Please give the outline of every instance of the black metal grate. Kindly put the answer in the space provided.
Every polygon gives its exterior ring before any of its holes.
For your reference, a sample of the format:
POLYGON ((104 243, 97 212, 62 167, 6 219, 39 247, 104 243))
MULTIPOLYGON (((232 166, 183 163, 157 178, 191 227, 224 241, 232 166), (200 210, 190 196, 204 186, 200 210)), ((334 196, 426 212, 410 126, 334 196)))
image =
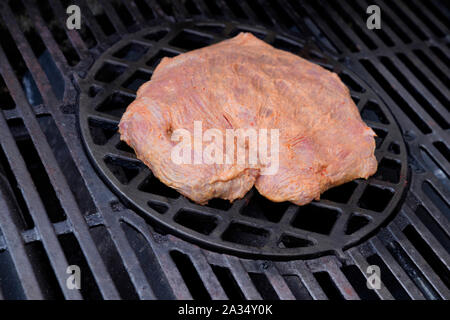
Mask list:
MULTIPOLYGON (((0 2, 0 212, 0 298, 101 298, 106 299, 129 298, 242 298, 319 299, 334 298, 357 299, 450 299, 448 271, 450 265, 449 184, 450 167, 448 162, 449 76, 449 7, 445 1, 345 1, 253 0, 184 0, 171 2, 167 0, 77 0, 13 0, 0 2), (364 242, 344 251, 342 256, 328 255, 308 260, 296 259, 287 262, 245 259, 202 249, 152 226, 144 219, 125 207, 103 182, 91 165, 78 133, 78 78, 85 78, 90 67, 102 53, 127 35, 149 27, 188 20, 231 21, 312 41, 319 48, 355 74, 356 83, 363 88, 372 88, 379 104, 387 106, 399 124, 406 145, 385 140, 390 137, 379 130, 379 146, 394 155, 401 156, 407 149, 410 174, 405 198, 400 201, 398 214, 364 242), (94 285, 78 292, 66 288, 66 266, 75 260, 92 277, 94 285), (82 9, 82 30, 69 32, 65 27, 65 8, 74 2, 82 9), (365 26, 365 9, 370 4, 378 4, 382 11, 382 30, 369 31, 365 26), (365 287, 367 266, 376 263, 381 269, 382 288, 376 292, 365 287), (62 208, 56 216, 45 207, 46 192, 55 194, 62 208), (44 184, 33 176, 49 177, 44 184)), ((350 184, 338 192, 328 194, 330 201, 343 203, 353 194, 355 185, 350 184)), ((138 72, 127 89, 132 90, 149 75, 138 72)), ((90 97, 102 94, 104 83, 87 88, 90 97)), ((308 244, 285 236, 283 240, 285 247, 308 244)), ((396 182, 397 175, 389 169, 381 176, 396 182)), ((365 115, 370 118, 378 114, 377 109, 369 105, 365 115)), ((365 222, 357 218, 349 227, 349 231, 365 222)), ((160 205, 153 208, 164 213, 166 206, 160 205)), ((217 27, 210 26, 207 34, 217 32, 217 27)), ((150 184, 145 187, 157 191, 158 185, 150 184)), ((125 58, 124 51, 111 60, 125 58)), ((138 52, 149 53, 137 43, 138 52)), ((145 40, 157 41, 164 34, 145 40)), ((96 141, 109 141, 107 135, 96 141)), ((177 221, 187 221, 180 215, 177 221)))
POLYGON ((360 240, 379 226, 392 214, 402 196, 407 176, 406 148, 403 143, 400 130, 386 107, 364 82, 337 62, 313 49, 313 45, 263 29, 238 24, 197 22, 145 29, 124 38, 99 57, 85 78, 81 82, 80 112, 79 116, 82 133, 89 153, 105 179, 113 188, 121 199, 171 231, 204 246, 243 255, 290 259, 301 256, 310 256, 334 251, 342 255, 342 251, 360 240), (240 31, 252 32, 275 46, 312 60, 337 73, 349 87, 364 119, 378 133, 376 156, 380 163, 378 173, 368 181, 361 179, 331 190, 323 195, 323 200, 301 207, 284 203, 273 203, 263 198, 254 189, 243 199, 232 204, 216 198, 206 207, 196 205, 161 183, 135 156, 131 148, 126 149, 119 141, 117 126, 122 114, 135 96, 135 87, 147 81, 161 58, 205 46, 222 40, 240 31), (399 154, 394 154, 387 149, 392 142, 398 146, 399 154), (102 91, 91 98, 89 92, 92 85, 102 91))

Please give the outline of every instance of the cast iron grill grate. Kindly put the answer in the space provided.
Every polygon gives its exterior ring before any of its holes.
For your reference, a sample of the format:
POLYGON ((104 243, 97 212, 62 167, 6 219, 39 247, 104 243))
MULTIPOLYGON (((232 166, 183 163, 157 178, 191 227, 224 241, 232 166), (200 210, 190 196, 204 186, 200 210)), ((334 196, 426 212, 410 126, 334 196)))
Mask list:
MULTIPOLYGON (((0 212, 0 299, 39 298, 168 299, 208 298, 253 299, 269 298, 292 299, 450 299, 448 272, 450 264, 449 144, 448 130, 449 38, 450 12, 446 1, 407 1, 359 0, 346 2, 281 0, 217 0, 214 5, 208 0, 112 0, 108 1, 90 0, 12 0, 0 2, 0 212), (102 181, 87 157, 79 136, 76 116, 78 88, 74 78, 86 76, 86 72, 100 54, 129 33, 168 23, 209 19, 209 33, 223 32, 212 21, 233 21, 310 40, 322 50, 352 71, 376 92, 398 122, 407 148, 410 175, 405 199, 400 202, 400 210, 392 220, 364 242, 344 251, 341 257, 330 255, 308 260, 298 259, 286 262, 246 259, 206 250, 152 227, 141 217, 126 208, 102 181), (80 292, 66 289, 66 267, 75 261, 81 264, 90 281, 80 292), (78 4, 82 12, 82 28, 76 32, 65 29, 65 8, 72 3, 78 4), (365 9, 370 4, 378 4, 382 11, 382 30, 367 30, 365 9), (377 291, 366 288, 367 268, 374 263, 381 268, 381 289, 377 291), (42 198, 47 192, 56 194, 61 210, 47 211, 42 198), (33 180, 33 175, 49 178, 33 180), (27 167, 35 168, 32 176, 27 167)), ((379 130, 379 145, 393 154, 403 154, 400 144, 381 142, 388 136, 379 130)), ((345 203, 355 185, 350 185, 338 193, 329 193, 330 200, 345 203)), ((138 73, 129 88, 132 92, 150 74, 138 73)), ((88 88, 90 97, 101 94, 104 83, 88 88)), ((292 246, 293 240, 285 236, 284 246, 292 246)), ((156 209, 164 212, 166 206, 153 204, 156 209)), ((367 116, 378 113, 369 107, 367 116)), ((134 48, 147 52, 139 44, 134 48)), ((117 60, 127 55, 119 52, 117 60)))
POLYGON ((80 81, 81 91, 79 116, 81 129, 87 149, 99 171, 121 199, 171 231, 203 246, 244 255, 287 259, 336 252, 342 255, 342 251, 368 235, 384 222, 393 212, 402 196, 406 184, 407 172, 406 151, 400 130, 387 108, 365 83, 338 62, 313 49, 313 45, 265 29, 236 24, 199 22, 179 24, 149 28, 128 36, 114 45, 98 58, 86 77, 80 81), (333 189, 323 195, 322 200, 300 207, 286 203, 272 203, 253 190, 241 200, 231 203, 216 198, 205 207, 194 204, 160 182, 135 156, 133 151, 120 142, 117 125, 122 115, 135 96, 136 87, 148 80, 154 69, 161 59, 217 42, 243 31, 252 32, 274 46, 312 60, 328 69, 337 73, 350 89, 364 119, 377 133, 376 157, 380 163, 379 169, 373 178, 367 180, 361 179, 333 189), (90 88, 100 88, 101 92, 91 98, 90 88), (391 143, 398 147, 398 154, 389 151, 391 143))

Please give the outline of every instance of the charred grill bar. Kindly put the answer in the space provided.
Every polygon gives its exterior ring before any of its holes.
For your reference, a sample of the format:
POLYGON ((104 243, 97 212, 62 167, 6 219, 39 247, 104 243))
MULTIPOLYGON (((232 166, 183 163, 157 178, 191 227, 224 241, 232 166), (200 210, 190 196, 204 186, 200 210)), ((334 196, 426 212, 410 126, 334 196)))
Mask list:
POLYGON ((0 298, 135 299, 231 298, 236 299, 450 299, 449 156, 449 9, 444 1, 429 1, 426 6, 419 1, 375 1, 382 9, 382 30, 368 30, 365 25, 367 2, 266 0, 233 1, 186 0, 182 1, 146 0, 118 1, 15 0, 1 2, 0 7, 0 298), (126 147, 117 141, 116 122, 123 107, 141 82, 147 80, 158 59, 212 43, 246 28, 275 46, 297 53, 338 72, 351 91, 364 118, 377 132, 377 157, 381 168, 372 180, 355 182, 324 195, 324 199, 305 208, 267 203, 254 192, 233 206, 218 201, 207 207, 197 206, 152 179, 150 173, 134 162, 126 147), (73 2, 82 9, 82 29, 69 31, 65 26, 65 8, 73 2), (84 272, 81 291, 66 288, 67 265, 79 265, 84 272), (365 285, 369 265, 379 265, 382 282, 381 290, 369 290, 365 285), (282 235, 284 223, 298 233, 282 235), (260 230, 280 230, 275 236, 260 230), (213 224, 225 216, 229 222, 213 224))

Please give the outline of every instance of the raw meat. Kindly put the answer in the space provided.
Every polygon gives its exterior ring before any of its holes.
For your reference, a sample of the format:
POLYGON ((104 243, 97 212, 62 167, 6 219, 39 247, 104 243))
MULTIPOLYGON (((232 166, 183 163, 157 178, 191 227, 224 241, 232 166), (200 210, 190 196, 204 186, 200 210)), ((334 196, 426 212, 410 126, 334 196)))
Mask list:
POLYGON ((171 58, 164 58, 157 67, 151 79, 139 88, 136 99, 127 109, 121 120, 119 127, 121 138, 135 150, 137 157, 147 165, 158 179, 198 203, 203 204, 216 197, 231 200, 243 197, 254 185, 264 197, 276 202, 287 201, 302 205, 319 198, 321 193, 330 188, 358 178, 366 178, 375 173, 378 164, 374 155, 375 145, 374 132, 363 122, 347 88, 335 73, 330 72, 293 54, 276 49, 248 33, 241 33, 234 38, 171 58), (279 129, 279 154, 278 171, 271 175, 260 175, 267 163, 260 162, 256 165, 245 164, 199 164, 193 163, 177 164, 172 161, 171 152, 177 143, 171 140, 174 130, 183 129, 194 134, 194 121, 202 121, 202 132, 213 127, 224 133, 226 129, 249 128, 279 129))

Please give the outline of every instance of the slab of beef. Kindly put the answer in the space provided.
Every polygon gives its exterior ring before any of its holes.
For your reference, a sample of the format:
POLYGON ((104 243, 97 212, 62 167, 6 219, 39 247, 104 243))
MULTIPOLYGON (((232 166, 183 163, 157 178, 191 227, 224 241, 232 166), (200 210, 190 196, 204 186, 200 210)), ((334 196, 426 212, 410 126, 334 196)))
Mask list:
MULTIPOLYGON (((137 157, 147 165, 158 179, 198 203, 203 204, 216 197, 231 200, 242 198, 254 185, 264 197, 276 202, 287 201, 302 205, 319 198, 321 193, 330 188, 358 178, 366 178, 375 173, 378 164, 374 155, 375 144, 373 131, 363 122, 347 88, 335 73, 330 72, 293 54, 276 49, 248 33, 241 33, 234 38, 171 58, 164 58, 157 67, 151 79, 139 88, 136 99, 127 109, 121 120, 119 127, 121 138, 135 150, 137 157), (202 121, 202 131, 213 128, 225 133, 226 129, 251 128, 279 129, 279 165, 276 174, 261 175, 261 169, 269 164, 261 161, 256 165, 237 163, 198 164, 193 163, 176 164, 171 157, 171 152, 178 142, 172 140, 176 129, 185 129, 194 136, 194 121, 202 121)), ((248 149, 248 140, 244 147, 248 149)))

